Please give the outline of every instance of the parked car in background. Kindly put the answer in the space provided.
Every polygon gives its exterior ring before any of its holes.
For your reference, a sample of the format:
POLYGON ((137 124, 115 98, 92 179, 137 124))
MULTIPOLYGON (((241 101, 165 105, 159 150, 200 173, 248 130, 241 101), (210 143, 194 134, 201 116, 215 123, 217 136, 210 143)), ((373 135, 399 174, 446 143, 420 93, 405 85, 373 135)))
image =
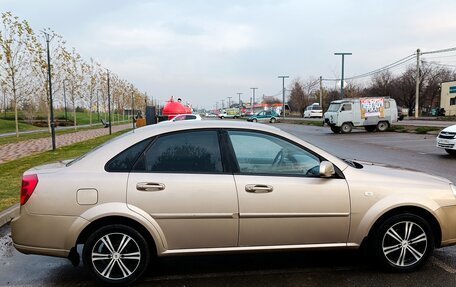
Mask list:
POLYGON ((67 257, 77 266, 81 248, 84 265, 94 277, 103 283, 127 285, 138 279, 147 269, 153 257, 177 255, 278 250, 321 249, 356 249, 366 245, 381 266, 399 272, 413 271, 423 266, 435 248, 456 244, 456 187, 446 179, 417 172, 341 159, 273 126, 233 121, 181 121, 174 124, 148 126, 131 131, 110 141, 75 160, 40 166, 27 170, 23 175, 20 202, 20 214, 11 223, 12 237, 15 248, 23 253, 67 257))
POLYGON ((166 123, 182 121, 191 120, 202 120, 201 116, 197 114, 179 114, 181 115, 177 115, 172 119, 167 121, 159 122, 162 123, 166 123))
POLYGON ((251 116, 247 119, 247 121, 252 122, 266 122, 273 123, 277 122, 277 120, 279 116, 273 111, 267 110, 269 111, 261 111, 251 116))
POLYGON ((452 125, 442 130, 439 134, 436 139, 436 146, 439 148, 445 149, 446 152, 451 155, 456 155, 456 125, 452 125))
POLYGON ((305 108, 303 117, 306 118, 322 118, 323 116, 323 111, 321 107, 318 103, 315 103, 305 108))

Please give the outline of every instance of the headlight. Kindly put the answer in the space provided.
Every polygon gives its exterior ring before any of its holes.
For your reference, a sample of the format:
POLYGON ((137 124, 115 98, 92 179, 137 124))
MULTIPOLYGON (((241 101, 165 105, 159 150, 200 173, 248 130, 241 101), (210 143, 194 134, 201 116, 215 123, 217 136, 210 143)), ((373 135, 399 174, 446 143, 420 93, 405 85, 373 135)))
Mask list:
POLYGON ((456 195, 456 186, 455 185, 450 183, 450 186, 454 195, 455 197, 456 195))

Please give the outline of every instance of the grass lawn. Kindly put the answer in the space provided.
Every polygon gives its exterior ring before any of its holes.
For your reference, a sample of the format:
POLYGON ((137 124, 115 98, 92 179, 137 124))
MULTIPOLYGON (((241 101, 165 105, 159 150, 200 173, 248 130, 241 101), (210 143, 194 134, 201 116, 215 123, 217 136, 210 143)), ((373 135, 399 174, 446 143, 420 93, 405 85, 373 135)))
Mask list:
POLYGON ((67 159, 75 158, 89 151, 100 144, 129 130, 125 130, 114 134, 100 137, 68 146, 60 148, 55 151, 50 151, 34 155, 2 164, 0 164, 0 211, 4 210, 9 207, 19 202, 21 182, 23 172, 35 166, 67 159))
MULTIPOLYGON (((0 119, 0 133, 4 133, 15 132, 15 123, 13 119, 13 121, 9 120, 0 119)), ((19 122, 19 131, 32 130, 40 129, 41 128, 28 124, 19 122)))

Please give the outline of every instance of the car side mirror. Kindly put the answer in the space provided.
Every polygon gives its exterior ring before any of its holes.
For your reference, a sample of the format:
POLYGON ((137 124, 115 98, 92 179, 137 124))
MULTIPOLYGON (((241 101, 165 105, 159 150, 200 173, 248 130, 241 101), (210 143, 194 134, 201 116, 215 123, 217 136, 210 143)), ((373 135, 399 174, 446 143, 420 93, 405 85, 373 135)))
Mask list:
POLYGON ((333 176, 334 174, 335 176, 335 169, 332 163, 327 161, 321 161, 319 171, 320 177, 328 178, 333 176))

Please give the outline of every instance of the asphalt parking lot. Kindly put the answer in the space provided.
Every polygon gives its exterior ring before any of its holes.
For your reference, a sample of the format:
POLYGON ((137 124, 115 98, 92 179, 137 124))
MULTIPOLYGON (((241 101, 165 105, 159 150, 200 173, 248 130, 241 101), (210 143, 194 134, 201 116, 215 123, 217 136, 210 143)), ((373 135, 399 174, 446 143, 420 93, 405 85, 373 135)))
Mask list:
MULTIPOLYGON (((205 256, 191 256, 172 258, 161 258, 154 264, 146 275, 137 285, 142 286, 454 286, 456 281, 456 247, 449 247, 436 250, 429 263, 417 272, 405 274, 390 273, 379 270, 370 262, 369 258, 356 251, 325 251, 272 253, 264 254, 244 254, 205 256)), ((283 124, 277 126, 326 150, 341 157, 383 163, 406 168, 411 168, 446 177, 456 182, 456 158, 448 156, 444 151, 434 147, 435 136, 426 135, 391 133, 369 133, 362 131, 356 131, 350 134, 334 134, 326 127, 283 124)), ((94 282, 82 266, 74 267, 65 259, 20 254, 12 247, 9 226, 0 227, 0 286, 94 286, 94 282)))

